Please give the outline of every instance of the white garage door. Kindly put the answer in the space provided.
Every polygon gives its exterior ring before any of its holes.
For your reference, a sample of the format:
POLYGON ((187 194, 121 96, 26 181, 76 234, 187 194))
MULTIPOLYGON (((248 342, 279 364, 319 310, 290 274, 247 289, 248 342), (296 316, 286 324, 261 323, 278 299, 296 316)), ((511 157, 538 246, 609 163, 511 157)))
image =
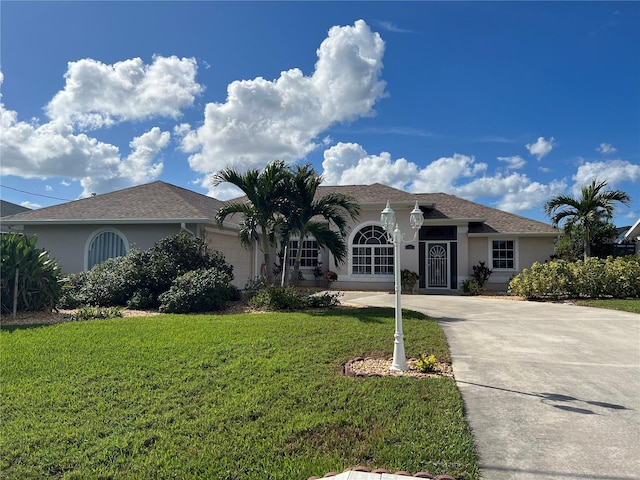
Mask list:
POLYGON ((234 279, 233 284, 241 288, 244 287, 248 279, 253 277, 251 270, 251 266, 252 252, 242 247, 239 242, 237 236, 225 235, 217 233, 208 232, 207 237, 207 242, 212 249, 219 251, 224 254, 226 261, 234 266, 234 279))

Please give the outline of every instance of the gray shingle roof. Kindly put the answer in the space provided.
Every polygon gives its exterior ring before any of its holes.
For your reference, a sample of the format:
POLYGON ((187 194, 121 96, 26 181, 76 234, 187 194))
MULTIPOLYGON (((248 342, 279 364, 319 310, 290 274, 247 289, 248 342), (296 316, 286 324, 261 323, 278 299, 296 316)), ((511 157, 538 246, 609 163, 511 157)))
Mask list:
MULTIPOLYGON (((161 181, 151 183, 41 209, 24 212, 2 219, 4 224, 102 222, 119 223, 163 223, 181 221, 193 223, 212 223, 216 212, 225 202, 161 181)), ((424 211, 426 220, 439 220, 451 222, 462 219, 469 222, 469 234, 509 233, 518 234, 558 234, 557 230, 550 225, 443 193, 414 194, 376 183, 369 185, 321 186, 318 191, 319 196, 334 192, 351 195, 363 206, 379 205, 381 210, 386 202, 411 205, 418 200, 424 211)), ((229 201, 236 202, 246 200, 242 197, 229 201)), ((241 218, 233 218, 231 223, 236 223, 241 218)))
POLYGON ((0 217, 4 216, 8 216, 23 212, 31 210, 29 208, 6 201, 0 199, 0 217))
POLYGON ((3 219, 3 223, 19 224, 24 223, 70 223, 98 221, 115 223, 120 222, 160 223, 174 221, 197 222, 202 223, 213 222, 214 215, 224 202, 189 190, 160 181, 156 181, 148 184, 137 186, 53 206, 17 214, 3 219))
POLYGON ((370 185, 329 186, 324 186, 319 189, 319 194, 324 195, 330 192, 337 192, 351 195, 361 204, 379 204, 381 211, 387 199, 391 201, 392 207, 394 202, 412 204, 417 200, 424 211, 425 220, 440 220, 444 221, 462 219, 469 221, 469 233, 476 234, 506 233, 549 234, 559 234, 558 230, 548 224, 480 204, 445 193, 429 193, 413 194, 377 183, 370 185))

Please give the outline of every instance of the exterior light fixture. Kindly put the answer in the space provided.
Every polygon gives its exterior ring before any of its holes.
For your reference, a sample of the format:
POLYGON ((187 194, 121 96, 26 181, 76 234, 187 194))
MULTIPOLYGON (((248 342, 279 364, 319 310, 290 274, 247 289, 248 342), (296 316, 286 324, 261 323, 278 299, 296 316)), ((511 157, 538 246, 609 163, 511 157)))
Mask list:
POLYGON ((401 281, 400 274, 401 270, 400 259, 400 247, 403 242, 408 243, 415 241, 419 230, 424 222, 424 218, 417 201, 410 215, 410 224, 414 232, 412 240, 405 240, 396 222, 395 212, 391 208, 388 200, 386 206, 381 213, 380 222, 386 233, 388 241, 394 245, 394 267, 395 289, 395 326, 393 360, 390 370, 395 371, 405 371, 409 369, 406 360, 402 322, 401 295, 401 281))

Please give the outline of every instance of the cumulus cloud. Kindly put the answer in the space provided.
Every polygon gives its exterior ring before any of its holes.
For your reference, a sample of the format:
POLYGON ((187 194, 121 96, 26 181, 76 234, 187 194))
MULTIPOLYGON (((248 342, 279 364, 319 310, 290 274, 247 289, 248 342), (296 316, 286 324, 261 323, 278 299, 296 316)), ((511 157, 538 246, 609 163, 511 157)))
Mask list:
MULTIPOLYGON (((117 146, 104 142, 79 130, 109 127, 121 122, 146 120, 157 117, 178 118, 183 108, 190 106, 203 88, 195 82, 196 64, 194 59, 155 56, 151 64, 145 65, 139 57, 109 65, 90 59, 68 63, 65 88, 57 93, 45 108, 50 121, 41 125, 36 119, 30 122, 20 121, 16 111, 7 110, 0 101, 0 141, 2 145, 2 163, 0 171, 3 175, 14 175, 26 178, 62 177, 80 182, 85 196, 154 180, 162 173, 163 163, 157 159, 160 153, 170 143, 171 133, 152 126, 148 131, 132 139, 129 144, 130 152, 123 155, 117 146)), ((188 127, 183 127, 176 132, 188 131, 188 127)))
POLYGON ((102 142, 83 133, 75 134, 71 125, 54 122, 50 122, 43 125, 35 125, 17 120, 16 112, 8 110, 0 102, 0 141, 2 145, 2 164, 0 168, 1 175, 14 175, 26 178, 46 178, 63 176, 68 179, 79 180, 84 189, 82 196, 87 196, 94 192, 101 193, 108 191, 115 187, 127 186, 137 181, 147 181, 157 178, 162 169, 162 163, 153 163, 152 158, 169 140, 169 132, 161 132, 157 127, 131 141, 132 153, 127 157, 122 159, 118 147, 102 142))
POLYGON ((595 149, 597 150, 597 151, 603 154, 613 154, 617 152, 617 149, 610 144, 606 143, 601 143, 599 147, 595 149))
POLYGON ((155 56, 151 64, 147 65, 139 58, 129 59, 110 65, 91 59, 85 59, 69 63, 65 77, 66 83, 64 89, 57 93, 45 108, 49 117, 54 120, 73 124, 84 129, 94 129, 126 121, 160 117, 179 118, 182 109, 193 104, 195 97, 204 90, 195 80, 197 69, 196 61, 191 58, 165 57, 155 56))
POLYGON ((543 137, 538 137, 537 141, 532 144, 526 144, 525 146, 531 155, 535 156, 539 160, 540 160, 551 152, 554 146, 554 139, 552 136, 548 141, 543 137))
POLYGON ((417 166, 403 158, 393 161, 389 152, 383 152, 378 155, 369 155, 360 145, 352 143, 339 143, 324 152, 323 173, 326 184, 337 185, 343 185, 383 183, 396 188, 403 189, 415 178, 418 172, 417 166))
POLYGON ((630 181, 634 182, 640 178, 640 165, 621 159, 592 162, 586 162, 579 166, 575 174, 572 178, 575 182, 572 188, 573 195, 579 195, 582 187, 589 184, 595 179, 602 181, 607 181, 609 187, 613 188, 621 182, 630 181))
POLYGON ((333 124, 352 121, 360 117, 373 116, 373 105, 385 95, 385 83, 381 78, 384 41, 364 21, 359 20, 352 26, 332 27, 316 52, 318 58, 312 75, 306 76, 297 68, 282 72, 276 80, 267 80, 260 77, 250 80, 235 81, 228 86, 226 102, 206 104, 203 126, 183 134, 182 149, 190 154, 189 163, 192 169, 203 175, 203 187, 210 174, 226 167, 239 169, 260 168, 275 159, 289 160, 301 158, 318 147, 317 136, 333 124))
MULTIPOLYGON (((549 198, 562 192, 567 186, 565 181, 555 181, 548 185, 533 182, 527 175, 515 172, 505 175, 498 173, 490 174, 486 163, 476 161, 474 157, 456 153, 450 157, 441 157, 422 167, 403 158, 394 160, 388 152, 383 152, 378 155, 369 154, 361 145, 350 143, 340 143, 324 151, 323 174, 326 184, 344 185, 380 183, 407 190, 414 193, 443 192, 469 199, 496 197, 496 207, 512 212, 540 207, 549 198)), ((507 161, 519 165, 517 160, 511 159, 507 161)))
POLYGON ((517 156, 501 157, 497 157, 498 160, 507 164, 506 169, 520 169, 524 167, 526 163, 522 157, 515 155, 517 156))

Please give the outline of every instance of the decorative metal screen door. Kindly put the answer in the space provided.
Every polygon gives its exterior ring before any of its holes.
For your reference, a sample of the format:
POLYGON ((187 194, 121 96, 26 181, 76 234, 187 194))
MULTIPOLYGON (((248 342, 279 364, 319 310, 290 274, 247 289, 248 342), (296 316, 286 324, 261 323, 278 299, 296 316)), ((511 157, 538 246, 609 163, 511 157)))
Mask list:
POLYGON ((427 243, 427 280, 428 278, 427 288, 446 288, 448 285, 448 243, 427 243))

